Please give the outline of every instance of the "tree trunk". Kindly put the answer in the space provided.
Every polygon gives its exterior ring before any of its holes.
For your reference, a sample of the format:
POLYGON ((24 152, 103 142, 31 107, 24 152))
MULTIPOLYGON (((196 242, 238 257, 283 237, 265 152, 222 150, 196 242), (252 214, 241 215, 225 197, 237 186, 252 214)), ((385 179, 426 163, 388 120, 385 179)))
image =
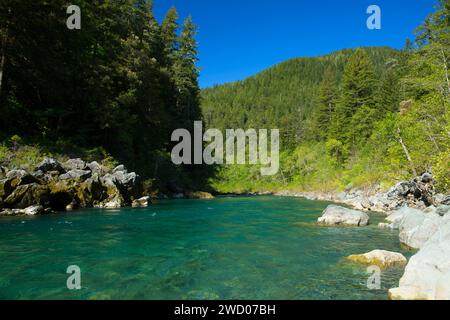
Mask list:
POLYGON ((416 178, 417 175, 417 172, 414 166, 413 162, 411 158, 408 150, 402 139, 400 134, 401 134, 400 128, 398 128, 397 131, 397 136, 398 140, 401 145, 403 149, 407 159, 410 165, 412 172, 416 178))
POLYGON ((5 61, 6 60, 4 50, 4 46, 2 42, 1 58, 0 65, 0 95, 1 97, 2 87, 3 73, 5 61))
POLYGON ((5 49, 7 44, 9 27, 8 23, 10 14, 11 14, 11 10, 12 9, 8 8, 8 17, 6 22, 5 23, 5 31, 0 33, 1 37, 1 50, 0 55, 1 53, 0 62, 0 95, 1 97, 4 72, 4 68, 6 60, 6 49, 5 49))
POLYGON ((444 65, 445 74, 447 85, 448 92, 450 95, 450 83, 448 67, 447 61, 444 50, 443 49, 441 44, 440 48, 441 47, 440 49, 444 65))

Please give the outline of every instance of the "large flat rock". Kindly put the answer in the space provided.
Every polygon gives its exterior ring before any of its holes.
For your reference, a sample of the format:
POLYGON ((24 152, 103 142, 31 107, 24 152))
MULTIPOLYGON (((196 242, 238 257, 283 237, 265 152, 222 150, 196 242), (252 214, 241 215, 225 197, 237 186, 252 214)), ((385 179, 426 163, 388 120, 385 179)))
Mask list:
POLYGON ((400 231, 399 236, 400 242, 411 248, 418 249, 422 247, 434 234, 438 229, 441 222, 441 217, 437 214, 432 212, 426 213, 419 210, 405 207, 401 210, 402 216, 400 221, 398 222, 400 231))
POLYGON ((366 213, 359 211, 350 209, 335 205, 329 205, 324 211, 322 215, 318 220, 319 225, 320 224, 334 226, 342 225, 345 226, 365 226, 369 224, 369 217, 366 213))

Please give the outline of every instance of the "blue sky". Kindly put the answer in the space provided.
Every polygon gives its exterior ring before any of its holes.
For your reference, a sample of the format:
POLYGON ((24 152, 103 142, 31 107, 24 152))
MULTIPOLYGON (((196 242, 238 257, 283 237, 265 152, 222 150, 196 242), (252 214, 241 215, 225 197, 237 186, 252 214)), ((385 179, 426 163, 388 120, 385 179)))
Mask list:
POLYGON ((433 9, 436 4, 436 0, 254 0, 154 0, 155 14, 160 21, 172 4, 176 6, 182 19, 190 14, 199 28, 197 39, 199 47, 200 84, 202 88, 233 81, 244 79, 275 64, 294 57, 323 55, 336 50, 361 46, 390 46, 396 48, 402 48, 407 37, 414 39, 413 31, 433 9), (382 12, 382 30, 369 30, 366 26, 366 21, 369 16, 366 12, 367 7, 373 4, 378 5, 382 12))

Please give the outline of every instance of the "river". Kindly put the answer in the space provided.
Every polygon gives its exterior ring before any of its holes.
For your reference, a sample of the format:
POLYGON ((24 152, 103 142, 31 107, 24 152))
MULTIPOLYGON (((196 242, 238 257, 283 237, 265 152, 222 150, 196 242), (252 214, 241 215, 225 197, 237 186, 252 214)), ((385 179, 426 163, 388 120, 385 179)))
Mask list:
POLYGON ((397 286, 403 271, 400 267, 381 272, 381 290, 368 290, 366 267, 346 262, 344 258, 349 255, 363 253, 376 249, 397 251, 411 256, 400 247, 397 231, 379 229, 376 225, 383 219, 381 215, 371 214, 371 226, 358 228, 344 227, 339 228, 318 226, 314 223, 328 203, 288 197, 261 196, 257 197, 225 197, 212 200, 164 200, 147 208, 111 210, 92 209, 38 217, 1 217, 0 225, 0 299, 387 299, 387 289, 397 286), (72 264, 81 269, 81 290, 69 290, 66 285, 67 269, 72 264))

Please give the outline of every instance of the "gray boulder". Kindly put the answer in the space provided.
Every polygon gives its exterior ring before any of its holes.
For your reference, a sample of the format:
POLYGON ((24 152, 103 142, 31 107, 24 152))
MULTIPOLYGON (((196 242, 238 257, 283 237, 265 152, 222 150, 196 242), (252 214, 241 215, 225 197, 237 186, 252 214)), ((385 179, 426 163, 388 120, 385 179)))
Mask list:
POLYGON ((23 210, 23 214, 33 216, 42 214, 46 211, 44 211, 44 207, 41 205, 35 205, 33 206, 28 207, 24 209, 23 210))
POLYGON ((429 183, 433 182, 433 176, 429 173, 424 173, 421 177, 421 181, 424 183, 429 183))
POLYGON ((103 169, 101 165, 98 162, 94 161, 89 163, 85 166, 88 167, 85 169, 89 169, 92 173, 93 174, 97 174, 102 175, 104 170, 103 169))
POLYGON ((87 170, 85 170, 73 169, 64 174, 60 175, 59 178, 61 180, 68 180, 70 179, 79 181, 83 181, 91 177, 91 171, 87 170))
POLYGON ((126 167, 122 164, 120 165, 119 165, 112 170, 112 172, 113 174, 117 172, 122 172, 126 174, 127 172, 127 171, 126 167))
POLYGON ((406 207, 402 209, 404 211, 404 215, 402 219, 399 223, 399 228, 400 232, 399 234, 400 242, 412 248, 417 249, 421 248, 425 243, 438 229, 441 222, 441 218, 437 214, 433 213, 425 213, 419 210, 406 207))
POLYGON ((436 231, 423 245, 419 252, 411 258, 406 267, 405 272, 399 283, 399 287, 389 290, 389 297, 395 300, 399 299, 436 300, 450 300, 450 218, 446 217, 441 219, 440 223, 436 231))
POLYGON ((6 175, 7 182, 5 183, 8 184, 13 189, 17 187, 17 186, 24 185, 32 183, 38 183, 40 182, 37 178, 30 174, 26 171, 21 169, 17 170, 13 170, 9 171, 6 175))
POLYGON ((386 221, 389 222, 393 229, 399 229, 402 222, 405 216, 405 215, 412 209, 406 206, 401 207, 401 208, 391 212, 386 218, 386 221))
POLYGON ((365 226, 369 224, 369 217, 366 213, 359 211, 349 209, 335 205, 329 205, 324 211, 322 215, 318 220, 318 224, 331 225, 337 225, 360 226, 365 226))
POLYGON ((132 207, 147 207, 149 202, 150 197, 148 196, 146 196, 135 200, 133 200, 132 205, 132 207))
POLYGON ((4 201, 5 207, 23 209, 35 205, 49 206, 49 194, 50 192, 48 187, 34 183, 32 184, 22 185, 16 188, 4 201))
POLYGON ((86 167, 86 162, 79 158, 75 158, 77 159, 70 159, 65 162, 64 162, 63 166, 67 171, 74 170, 84 170, 86 167))
POLYGON ((449 215, 450 213, 450 205, 442 205, 436 208, 436 213, 441 216, 449 215))
POLYGON ((400 182, 398 183, 388 191, 387 195, 389 199, 391 199, 401 197, 406 197, 411 191, 411 190, 414 186, 415 185, 411 182, 403 181, 405 182, 400 182))
POLYGON ((450 195, 446 196, 441 202, 441 204, 446 205, 450 205, 450 195))
POLYGON ((0 216, 10 216, 27 215, 31 216, 40 215, 45 213, 44 207, 40 205, 35 205, 37 206, 31 206, 24 209, 6 209, 2 211, 0 211, 0 216))
POLYGON ((8 169, 6 167, 2 166, 0 166, 0 179, 5 179, 6 177, 6 173, 7 175, 8 169))
POLYGON ((62 165, 55 159, 51 158, 46 158, 36 167, 35 171, 41 171, 44 173, 46 173, 50 171, 58 171, 60 175, 66 172, 62 165))

